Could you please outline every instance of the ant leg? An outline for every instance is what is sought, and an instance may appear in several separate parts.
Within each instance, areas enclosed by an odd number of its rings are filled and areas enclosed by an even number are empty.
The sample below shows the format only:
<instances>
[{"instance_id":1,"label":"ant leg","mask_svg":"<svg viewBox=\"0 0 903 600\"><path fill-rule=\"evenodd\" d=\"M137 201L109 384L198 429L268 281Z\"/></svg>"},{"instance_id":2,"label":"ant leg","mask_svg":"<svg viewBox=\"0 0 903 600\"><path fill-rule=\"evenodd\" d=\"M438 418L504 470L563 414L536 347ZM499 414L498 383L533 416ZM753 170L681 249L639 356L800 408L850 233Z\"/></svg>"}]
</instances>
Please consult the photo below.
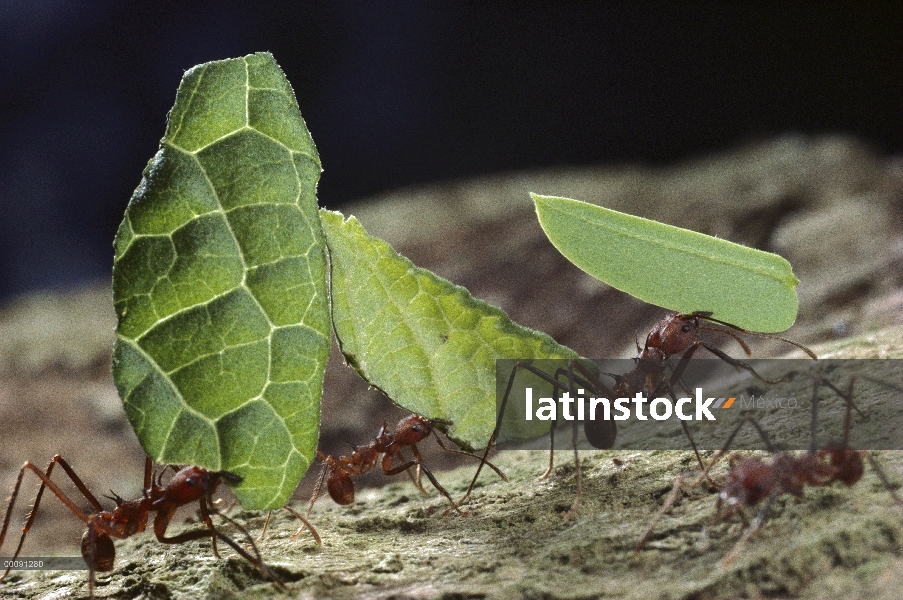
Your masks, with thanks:
<instances>
[{"instance_id":1,"label":"ant leg","mask_svg":"<svg viewBox=\"0 0 903 600\"><path fill-rule=\"evenodd\" d=\"M684 487L684 483L686 480L686 475L680 475L675 481L672 488L667 497L663 506L653 519L641 537L634 551L639 553L644 547L651 536L653 529L670 510L676 502L680 492Z\"/></svg>"},{"instance_id":2,"label":"ant leg","mask_svg":"<svg viewBox=\"0 0 903 600\"><path fill-rule=\"evenodd\" d=\"M841 391L839 388L823 377L820 376L816 378L822 383L830 388L841 398L847 402L847 414L845 424L845 429L849 429L851 421L851 411L855 410L863 420L867 420L868 416L856 405L853 399L853 392L854 384L857 378L856 376L851 377L846 392ZM846 443L848 432L845 435L844 443Z\"/></svg>"},{"instance_id":3,"label":"ant leg","mask_svg":"<svg viewBox=\"0 0 903 600\"><path fill-rule=\"evenodd\" d=\"M322 490L322 486L325 480L329 467L327 460L328 457L318 450L317 455L324 463L316 484L312 493L311 499L305 516L309 519L314 504L320 496Z\"/></svg>"},{"instance_id":4,"label":"ant leg","mask_svg":"<svg viewBox=\"0 0 903 600\"><path fill-rule=\"evenodd\" d=\"M217 535L216 534L216 530L213 524L208 511L206 501L202 498L199 503L200 505L200 510L202 518L205 524L210 531L211 542L213 554L217 559L221 558L218 552L216 542Z\"/></svg>"},{"instance_id":5,"label":"ant leg","mask_svg":"<svg viewBox=\"0 0 903 600\"><path fill-rule=\"evenodd\" d=\"M572 425L572 443L576 473L576 488L574 501L570 509L563 517L568 518L575 514L581 505L582 499L582 470L577 448L578 434L577 421L575 420Z\"/></svg>"},{"instance_id":6,"label":"ant leg","mask_svg":"<svg viewBox=\"0 0 903 600\"><path fill-rule=\"evenodd\" d=\"M261 532L255 542L259 543L263 541L264 538L269 525L273 514L273 510L269 510L266 518ZM282 507L291 512L294 512L288 506L288 504Z\"/></svg>"},{"instance_id":7,"label":"ant leg","mask_svg":"<svg viewBox=\"0 0 903 600\"><path fill-rule=\"evenodd\" d=\"M686 392L689 394L689 390L686 390L686 386L681 379L693 355L700 346L700 342L694 342L684 353L678 363L677 367L673 369L671 376L658 384L651 395L653 397L657 396L662 385L666 386L672 401L677 402L676 394L673 387L674 383L678 382L684 386ZM700 466L707 480L712 483L708 476L708 470L704 465L702 458L695 443L695 440L688 426L685 421L680 420L681 427L690 444ZM742 340L738 340L745 349L746 347Z\"/></svg>"},{"instance_id":8,"label":"ant leg","mask_svg":"<svg viewBox=\"0 0 903 600\"><path fill-rule=\"evenodd\" d=\"M576 486L575 499L569 511L565 514L564 518L569 518L579 509L582 499L582 471L577 447L578 435L577 422L576 417L572 423L572 434L571 438L576 472ZM576 393L574 382L574 367L575 361L569 360L567 370L568 386L571 393Z\"/></svg>"},{"instance_id":9,"label":"ant leg","mask_svg":"<svg viewBox=\"0 0 903 600\"><path fill-rule=\"evenodd\" d=\"M283 508L300 520L310 531L317 545L322 546L322 541L317 531L314 527L306 518L286 504ZM296 533L291 536L291 539L294 539L300 535L303 531L305 527L301 527Z\"/></svg>"},{"instance_id":10,"label":"ant leg","mask_svg":"<svg viewBox=\"0 0 903 600\"><path fill-rule=\"evenodd\" d=\"M422 484L422 473L420 465L419 463L416 469L415 468L416 474L412 473L410 469L405 471L408 475L408 476L417 488L424 497L429 497L428 493L424 488ZM418 450L413 443L411 446L415 458L418 463L421 459L421 456ZM397 456L403 461L408 462L400 447L396 451Z\"/></svg>"},{"instance_id":11,"label":"ant leg","mask_svg":"<svg viewBox=\"0 0 903 600\"><path fill-rule=\"evenodd\" d=\"M836 460L832 461L838 472L824 484L827 485L839 479L848 485L858 479L857 474L861 474L861 470L857 469L861 462L861 455L865 456L890 495L898 505L903 505L903 499L897 493L889 479L872 454L866 451L856 452L849 450L849 434L852 422L852 410L856 410L861 416L865 417L864 413L853 403L853 389L856 377L851 377L846 393L842 392L829 381L821 377L817 377L814 384L813 413L813 438L815 433L815 422L816 396L818 387L822 382L829 387L846 401L846 409L843 438L839 450L834 451L843 458L840 466L836 466ZM833 453L830 448L827 453Z\"/></svg>"},{"instance_id":12,"label":"ant leg","mask_svg":"<svg viewBox=\"0 0 903 600\"><path fill-rule=\"evenodd\" d=\"M419 464L416 470L416 475L414 479L414 483L415 485L424 497L429 497L429 493L424 489L422 482L422 470ZM418 449L415 444L411 445L413 456L419 461L422 459ZM402 460L406 460L401 452L401 448L399 448L399 456ZM409 469L407 473L412 474Z\"/></svg>"},{"instance_id":13,"label":"ant leg","mask_svg":"<svg viewBox=\"0 0 903 600\"><path fill-rule=\"evenodd\" d=\"M282 589L287 589L285 585L264 563L258 549L247 530L234 520L223 514L211 509L208 510L206 500L202 498L199 502L201 513L206 523L210 524L211 530L201 529L195 530L169 537L165 535L165 526L162 531L157 531L157 524L155 520L155 533L159 542L166 544L179 544L206 538L218 538L231 547L243 558L258 568L262 575L273 582ZM248 540L255 553L256 557L252 556L233 540L213 527L210 518L211 511L236 527Z\"/></svg>"},{"instance_id":14,"label":"ant leg","mask_svg":"<svg viewBox=\"0 0 903 600\"><path fill-rule=\"evenodd\" d=\"M557 419L551 422L550 427L550 432L549 465L546 471L537 478L538 481L543 481L554 471L554 442L555 432L557 428Z\"/></svg>"},{"instance_id":15,"label":"ant leg","mask_svg":"<svg viewBox=\"0 0 903 600\"><path fill-rule=\"evenodd\" d=\"M686 393L690 394L681 378L689 363L689 361L699 347L699 341L689 347L684 353L678 363L677 367L673 369L670 377L659 382L655 387L650 395L651 398L657 397L662 390L662 385L666 388L672 400L676 403L677 401L676 394L674 390L674 383L680 383L684 388ZM706 479L708 479L707 472L691 431L685 421L680 420L681 427L685 435L689 441L692 449L702 470L706 473Z\"/></svg>"},{"instance_id":16,"label":"ant leg","mask_svg":"<svg viewBox=\"0 0 903 600\"><path fill-rule=\"evenodd\" d=\"M575 383L581 385L592 393L609 395L607 388L576 360L572 359L568 361L568 369L558 368L555 373L554 379L559 382L553 389L556 405L558 401L557 394L561 388L577 397L577 390ZM571 438L576 468L577 486L577 498L574 506L568 514L569 516L579 506L581 493L581 472L577 448L578 432L578 422L575 418L572 422L572 434ZM584 421L584 427L589 443L597 448L607 449L613 445L614 435L614 425L611 424L612 429L603 433L605 441L600 444L594 439L588 426L589 421ZM538 478L539 481L546 479L552 472L554 468L554 436L557 425L557 419L550 424L550 455L549 466L545 473ZM588 378L583 379L573 374L575 367ZM559 378L566 375L568 388L564 388Z\"/></svg>"},{"instance_id":17,"label":"ant leg","mask_svg":"<svg viewBox=\"0 0 903 600\"><path fill-rule=\"evenodd\" d=\"M767 384L772 385L785 381L785 379L781 378L774 380L769 380L760 375L753 367L739 360L735 359L714 346L702 341L698 341L693 344L699 344L713 354L730 365L747 371L760 380Z\"/></svg>"},{"instance_id":18,"label":"ant leg","mask_svg":"<svg viewBox=\"0 0 903 600\"><path fill-rule=\"evenodd\" d=\"M486 464L488 455L498 437L501 427L505 409L511 392L516 374L519 369L525 369L545 380L557 387L561 383L546 373L526 362L517 362L512 369L497 417L496 426L488 441L479 466L465 494L461 499L458 504L463 504L472 492L484 464Z\"/></svg>"},{"instance_id":19,"label":"ant leg","mask_svg":"<svg viewBox=\"0 0 903 600\"><path fill-rule=\"evenodd\" d=\"M322 546L322 540L316 529L314 527L306 518L287 504L281 507L300 520L304 524L297 532L291 536L291 539L296 539L303 531L305 526L309 529L317 545ZM260 543L264 538L273 514L273 510L270 510L265 521L263 529L261 533L255 541L256 543Z\"/></svg>"},{"instance_id":20,"label":"ant leg","mask_svg":"<svg viewBox=\"0 0 903 600\"><path fill-rule=\"evenodd\" d=\"M480 461L481 457L473 453L457 449L447 447L442 441L440 437L436 434L434 428L433 433L438 444L444 451L451 453L459 454L475 458ZM485 461L485 464L495 471L503 481L508 482L508 479L505 475L499 468L489 461Z\"/></svg>"},{"instance_id":21,"label":"ant leg","mask_svg":"<svg viewBox=\"0 0 903 600\"><path fill-rule=\"evenodd\" d=\"M720 566L725 567L735 560L748 540L762 527L767 516L767 514L779 494L774 492L768 499L764 507L754 520L752 524L748 527L729 554L721 561Z\"/></svg>"},{"instance_id":22,"label":"ant leg","mask_svg":"<svg viewBox=\"0 0 903 600\"><path fill-rule=\"evenodd\" d=\"M98 511L103 510L99 502L61 456L55 455L51 461L45 473L30 462L26 462L21 468L12 492L7 510L0 533L0 548L3 543L10 523L13 510L26 470L32 471L42 482L29 515L23 528L19 543L12 558L18 557L27 535L36 517L38 509L45 487L50 489L64 505L87 525L91 525L92 519L81 511L49 478L55 464L59 463L76 486L86 498ZM6 577L11 569L7 569L0 577L0 582Z\"/></svg>"},{"instance_id":23,"label":"ant leg","mask_svg":"<svg viewBox=\"0 0 903 600\"><path fill-rule=\"evenodd\" d=\"M551 421L549 435L550 435L549 458L549 465L546 471L537 478L537 481L544 481L554 471L554 441L555 433L557 429L558 420L557 418ZM556 384L553 388L554 401L557 406L559 398L557 396L559 388ZM557 369L554 375L554 380L559 381L559 376L565 372L561 369Z\"/></svg>"},{"instance_id":24,"label":"ant leg","mask_svg":"<svg viewBox=\"0 0 903 600\"><path fill-rule=\"evenodd\" d=\"M692 449L702 470L705 471L705 467L702 458L696 445L695 440L685 420L679 419L682 428L685 435L689 441ZM664 381L671 399L676 403L678 402L671 380L669 379ZM658 386L651 396L656 398Z\"/></svg>"},{"instance_id":25,"label":"ant leg","mask_svg":"<svg viewBox=\"0 0 903 600\"><path fill-rule=\"evenodd\" d=\"M694 484L697 485L704 478L708 479L708 473L727 451L736 436L745 423L749 423L755 428L766 445L767 449L772 453L776 452L776 449L759 423L752 416L745 416L729 436L722 448L717 451L713 457L711 462L705 468L702 474Z\"/></svg>"},{"instance_id":26,"label":"ant leg","mask_svg":"<svg viewBox=\"0 0 903 600\"><path fill-rule=\"evenodd\" d=\"M864 452L872 467L894 500L899 505L903 505L903 499L899 496L894 488L894 486L889 480L883 470L879 465L873 455L868 452Z\"/></svg>"},{"instance_id":27,"label":"ant leg","mask_svg":"<svg viewBox=\"0 0 903 600\"><path fill-rule=\"evenodd\" d=\"M215 535L225 542L237 552L243 558L258 568L262 575L273 582L279 587L284 590L289 590L282 580L266 566L259 551L247 530L237 522L226 515L212 509L209 510L216 514L234 526L248 539L256 557L253 557L245 551L242 547L229 537L215 530ZM200 502L204 503L203 498Z\"/></svg>"},{"instance_id":28,"label":"ant leg","mask_svg":"<svg viewBox=\"0 0 903 600\"><path fill-rule=\"evenodd\" d=\"M421 468L422 472L426 475L436 489L449 501L456 512L463 516L467 515L458 506L454 501L446 489L439 483L430 470L417 459L411 460L397 466L393 467L394 454L384 454L382 465L383 472L388 476L392 476L417 465Z\"/></svg>"}]
</instances>

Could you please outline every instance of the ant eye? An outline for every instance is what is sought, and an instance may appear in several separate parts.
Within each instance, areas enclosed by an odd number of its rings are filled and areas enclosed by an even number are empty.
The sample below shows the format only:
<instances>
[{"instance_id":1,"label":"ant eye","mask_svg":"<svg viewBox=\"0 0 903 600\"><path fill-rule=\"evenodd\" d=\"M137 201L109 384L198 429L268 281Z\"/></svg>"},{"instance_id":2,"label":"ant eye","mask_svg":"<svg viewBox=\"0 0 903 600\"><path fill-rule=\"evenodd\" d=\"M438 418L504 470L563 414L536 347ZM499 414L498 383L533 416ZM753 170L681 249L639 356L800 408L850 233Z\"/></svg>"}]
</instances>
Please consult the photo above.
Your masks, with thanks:
<instances>
[{"instance_id":1,"label":"ant eye","mask_svg":"<svg viewBox=\"0 0 903 600\"><path fill-rule=\"evenodd\" d=\"M196 485L196 480L193 478L187 478L185 482L189 487L195 487Z\"/></svg>"},{"instance_id":2,"label":"ant eye","mask_svg":"<svg viewBox=\"0 0 903 600\"><path fill-rule=\"evenodd\" d=\"M682 331L686 333L686 332L690 332L692 328L691 327L689 324L684 324L682 328Z\"/></svg>"},{"instance_id":3,"label":"ant eye","mask_svg":"<svg viewBox=\"0 0 903 600\"><path fill-rule=\"evenodd\" d=\"M412 427L412 431L416 433L420 431L419 425L415 425Z\"/></svg>"}]
</instances>

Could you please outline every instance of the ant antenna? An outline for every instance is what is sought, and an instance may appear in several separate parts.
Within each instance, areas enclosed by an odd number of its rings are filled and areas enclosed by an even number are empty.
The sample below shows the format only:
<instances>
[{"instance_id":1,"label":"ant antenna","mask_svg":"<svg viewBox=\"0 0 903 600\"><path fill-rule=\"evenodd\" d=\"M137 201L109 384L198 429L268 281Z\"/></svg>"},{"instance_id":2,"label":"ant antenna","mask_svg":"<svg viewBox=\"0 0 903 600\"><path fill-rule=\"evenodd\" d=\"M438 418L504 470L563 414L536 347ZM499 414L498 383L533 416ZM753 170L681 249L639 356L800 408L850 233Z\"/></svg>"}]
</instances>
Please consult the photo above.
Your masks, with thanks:
<instances>
[{"instance_id":1,"label":"ant antenna","mask_svg":"<svg viewBox=\"0 0 903 600\"><path fill-rule=\"evenodd\" d=\"M811 358L817 360L817 355L807 347L801 344L777 335L746 330L730 323L711 317L711 312L706 311L692 314L713 323L725 326L732 330L743 334L761 338L777 340L796 347L803 351ZM707 330L718 331L717 329L700 327ZM724 333L729 334L725 330Z\"/></svg>"}]
</instances>

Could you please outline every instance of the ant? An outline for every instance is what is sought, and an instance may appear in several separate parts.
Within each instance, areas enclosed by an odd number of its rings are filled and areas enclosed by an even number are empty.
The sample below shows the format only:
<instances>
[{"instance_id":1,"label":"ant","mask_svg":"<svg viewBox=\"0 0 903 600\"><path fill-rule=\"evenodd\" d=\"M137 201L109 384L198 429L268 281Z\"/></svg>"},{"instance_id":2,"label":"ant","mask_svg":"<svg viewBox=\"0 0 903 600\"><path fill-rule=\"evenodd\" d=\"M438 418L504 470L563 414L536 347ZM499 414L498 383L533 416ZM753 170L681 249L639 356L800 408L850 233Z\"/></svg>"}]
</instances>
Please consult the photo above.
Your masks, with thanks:
<instances>
[{"instance_id":1,"label":"ant","mask_svg":"<svg viewBox=\"0 0 903 600\"><path fill-rule=\"evenodd\" d=\"M739 344L748 357L752 351L739 335L747 335L778 340L801 349L814 360L818 357L805 346L778 336L746 330L712 317L709 311L699 311L688 314L671 313L655 325L648 335L642 349L637 342L637 354L633 371L620 375L611 375L615 384L610 388L577 359L569 359L567 369L558 369L553 376L526 362L517 362L513 368L501 404L495 429L483 455L484 461L499 434L505 409L518 369L525 369L551 384L556 395L561 391L582 394L583 390L576 391L575 383L587 389L592 393L612 398L629 397L644 391L648 397L655 397L667 391L676 402L674 385L680 381L689 361L700 347L736 368L745 370L768 384L778 383L763 378L749 365L732 357L699 337L702 331L710 331L729 336ZM598 420L585 420L584 429L588 441L594 448L607 449L613 448L617 433L614 421ZM576 467L576 499L566 516L572 515L580 506L582 494L581 470L577 450L577 421L573 422L572 438ZM552 421L550 434L551 442L549 468L539 479L545 479L553 470L554 458L554 433L558 422ZM704 466L688 426L682 419L681 425L690 442L700 467ZM458 504L463 504L472 491L482 468L481 463L466 493ZM677 366L672 368L670 359L681 356ZM714 327L705 322L723 326ZM565 375L567 382L560 380ZM671 369L670 377L665 375Z\"/></svg>"},{"instance_id":2,"label":"ant","mask_svg":"<svg viewBox=\"0 0 903 600\"><path fill-rule=\"evenodd\" d=\"M393 432L389 432L385 423L372 443L362 446L354 446L351 455L335 457L317 450L317 455L324 464L313 491L306 515L308 517L321 494L324 481L329 495L337 504L348 505L354 503L354 486L352 478L372 471L379 463L384 474L390 476L406 471L423 495L428 495L421 484L421 474L425 474L433 485L451 504L450 509L464 515L449 493L423 463L417 444L432 434L441 448L447 452L474 457L483 461L479 455L447 447L435 432L435 425L449 425L447 421L427 418L414 414L401 419ZM410 447L414 457L410 460L405 459L401 449L405 447ZM506 483L507 478L498 467L485 461ZM284 507L310 527L309 523L287 505ZM416 478L409 470L415 467L417 471ZM403 463L395 465L396 457ZM269 515L264 530L269 521Z\"/></svg>"},{"instance_id":3,"label":"ant","mask_svg":"<svg viewBox=\"0 0 903 600\"><path fill-rule=\"evenodd\" d=\"M761 426L754 418L747 416L739 423L703 473L690 487L694 487L707 477L707 473L725 453L744 424L749 423L754 427L771 453L771 460L765 463L759 457L732 455L729 461L730 469L718 497L714 522L722 522L737 513L747 528L730 553L722 560L721 565L726 566L735 560L745 544L763 525L769 510L780 495L789 494L801 498L804 494L804 486L823 487L839 482L848 487L858 483L864 472L864 456L869 462L897 505L903 505L903 501L873 456L869 452L854 450L848 445L853 409L866 418L853 401L853 388L855 377L851 378L846 393L821 376L816 376L813 385L810 445L806 452L796 455L777 450ZM816 451L817 411L820 400L819 389L823 383L847 402L843 436L840 442L831 442ZM673 505L683 484L684 478L679 477L664 505L642 536L635 550L640 551L651 536L654 527ZM759 504L765 500L765 505L750 526L743 509Z\"/></svg>"},{"instance_id":4,"label":"ant","mask_svg":"<svg viewBox=\"0 0 903 600\"><path fill-rule=\"evenodd\" d=\"M243 478L228 471L212 471L196 466L186 467L175 473L164 487L161 477L170 466L165 467L154 477L151 458L146 459L142 496L135 500L126 500L111 491L112 496L104 496L116 502L116 508L111 511L104 511L100 503L65 460L58 454L52 458L45 473L29 461L20 469L0 531L0 548L2 546L25 473L30 470L42 481L13 558L18 557L28 533L35 519L45 488L49 488L66 507L87 525L81 544L82 555L89 569L89 594L93 598L96 572L108 572L114 569L115 549L112 538L124 539L145 530L151 512L156 513L153 523L154 534L161 543L177 544L210 537L214 555L218 558L217 539L221 539L268 578L284 589L284 584L265 565L256 547L252 545L255 555L251 555L234 541L217 530L212 523L208 506L212 494L222 480L230 484L240 483ZM199 502L200 513L207 528L167 536L166 531L174 514L180 506ZM96 514L85 514L49 479L56 464L61 466L80 492L96 510ZM221 514L246 535L246 531L240 525ZM7 569L0 577L1 582L12 569Z\"/></svg>"}]
</instances>

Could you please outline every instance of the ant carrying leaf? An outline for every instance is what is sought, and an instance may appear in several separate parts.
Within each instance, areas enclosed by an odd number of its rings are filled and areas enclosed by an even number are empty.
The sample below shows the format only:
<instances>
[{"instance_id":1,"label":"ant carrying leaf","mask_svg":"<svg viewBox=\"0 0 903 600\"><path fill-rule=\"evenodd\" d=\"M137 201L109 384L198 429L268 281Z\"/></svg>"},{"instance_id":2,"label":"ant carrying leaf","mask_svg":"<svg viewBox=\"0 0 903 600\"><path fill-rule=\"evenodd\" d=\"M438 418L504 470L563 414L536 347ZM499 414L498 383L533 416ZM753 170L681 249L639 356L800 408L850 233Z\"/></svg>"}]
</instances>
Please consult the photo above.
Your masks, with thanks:
<instances>
[{"instance_id":1,"label":"ant carrying leaf","mask_svg":"<svg viewBox=\"0 0 903 600\"><path fill-rule=\"evenodd\" d=\"M517 370L524 369L550 383L556 393L565 392L576 395L587 389L590 393L611 398L630 397L641 391L654 398L667 392L676 403L677 399L675 392L691 358L701 347L733 367L747 371L765 383L776 383L762 377L748 364L732 357L700 337L703 331L709 331L728 336L739 343L748 357L752 352L739 335L746 335L775 339L799 348L812 358L817 358L813 352L801 344L774 335L748 331L711 317L711 313L702 311L689 314L670 314L654 326L635 359L634 369L628 373L612 376L615 380L612 386L607 386L578 360L569 360L567 369L559 369L553 374L547 373L526 362L518 362L512 370L498 413L496 427L484 454L485 458L499 434ZM606 420L586 420L583 425L587 439L595 448L608 449L613 447L617 434L615 422ZM573 421L572 437L577 473L577 489L575 501L567 515L573 514L580 507L582 492L581 473L577 448L577 421ZM702 469L704 466L691 433L685 422L681 419L680 423ZM553 468L556 421L552 421L550 459L549 468L541 478L548 476ZM479 468L465 495L458 504L463 504L472 491L479 475ZM677 364L671 371L670 359L680 357Z\"/></svg>"},{"instance_id":2,"label":"ant carrying leaf","mask_svg":"<svg viewBox=\"0 0 903 600\"><path fill-rule=\"evenodd\" d=\"M179 544L206 538L210 538L214 555L218 558L217 540L221 540L258 569L263 576L284 589L284 584L264 563L255 545L251 542L252 555L233 540L218 530L211 521L211 496L221 481L236 485L242 478L227 471L211 471L198 467L186 467L175 473L164 486L162 478L168 466L154 476L150 458L146 459L142 496L134 500L125 500L114 493L108 497L117 504L112 511L105 510L68 463L59 455L55 455L44 472L28 461L20 469L0 531L0 548L2 548L25 473L32 472L42 481L12 559L19 556L26 537L36 517L45 489L49 489L70 511L88 526L81 543L81 553L89 569L89 595L93 598L96 572L108 572L114 569L115 550L113 539L125 539L145 530L151 513L155 513L153 529L158 541L165 544ZM201 516L206 528L186 532L172 536L167 536L168 525L177 509L194 502L198 503ZM61 466L77 488L97 512L86 515L50 478L56 464ZM224 515L219 515L236 527L247 537L247 532L239 525ZM0 577L1 582L11 570L7 569Z\"/></svg>"},{"instance_id":3,"label":"ant carrying leaf","mask_svg":"<svg viewBox=\"0 0 903 600\"><path fill-rule=\"evenodd\" d=\"M354 502L354 484L352 478L369 473L379 464L384 474L389 476L407 472L422 495L427 495L421 481L421 474L425 474L437 491L446 498L451 505L449 509L464 515L449 493L424 463L417 444L432 435L444 451L471 457L481 460L480 469L485 462L506 482L508 477L494 465L475 454L447 447L435 431L435 426L448 423L435 419L431 420L419 415L409 415L399 421L393 432L383 425L373 442L362 446L354 446L351 455L337 457L318 451L317 455L324 462L304 518L286 504L284 508L300 519L308 528L313 529L308 520L314 505L321 495L324 481L329 495L337 504L348 505ZM414 458L408 460L403 456L403 448L410 448ZM268 515L261 538L265 533L271 515ZM319 536L313 531L319 545ZM416 477L411 472L412 468L416 470Z\"/></svg>"}]
</instances>

